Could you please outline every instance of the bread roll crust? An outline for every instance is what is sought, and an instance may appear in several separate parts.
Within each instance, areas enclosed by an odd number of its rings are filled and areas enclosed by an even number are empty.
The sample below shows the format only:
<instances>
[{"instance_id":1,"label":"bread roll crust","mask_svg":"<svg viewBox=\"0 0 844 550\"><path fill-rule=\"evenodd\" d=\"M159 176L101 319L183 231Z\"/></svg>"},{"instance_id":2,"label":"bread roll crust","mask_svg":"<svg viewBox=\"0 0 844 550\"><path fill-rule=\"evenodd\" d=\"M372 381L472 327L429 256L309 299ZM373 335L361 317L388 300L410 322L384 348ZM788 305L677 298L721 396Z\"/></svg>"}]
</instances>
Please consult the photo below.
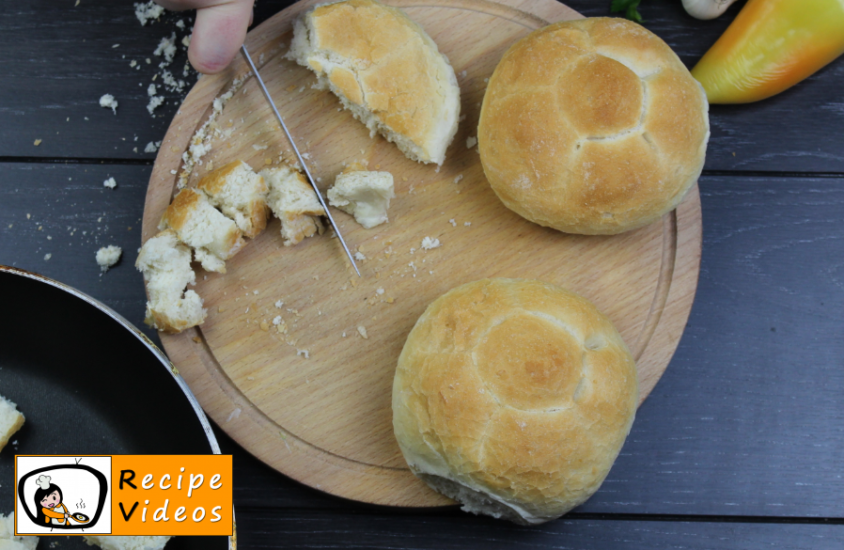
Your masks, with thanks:
<instances>
[{"instance_id":1,"label":"bread roll crust","mask_svg":"<svg viewBox=\"0 0 844 550\"><path fill-rule=\"evenodd\" d=\"M266 201L268 190L267 184L262 177L254 173L249 165L242 161L234 161L202 177L196 187L205 192L212 204L221 209L222 213L234 221L246 237L254 238L265 229L269 211Z\"/></svg>"},{"instance_id":2,"label":"bread roll crust","mask_svg":"<svg viewBox=\"0 0 844 550\"><path fill-rule=\"evenodd\" d=\"M533 524L554 519L583 502L598 489L619 452L633 421L639 394L634 359L611 322L587 300L571 292L535 280L487 279L460 286L434 301L416 323L400 355L393 388L393 422L399 446L412 471L449 496L461 498L469 511L479 511L525 524Z\"/></svg>"},{"instance_id":3,"label":"bread roll crust","mask_svg":"<svg viewBox=\"0 0 844 550\"><path fill-rule=\"evenodd\" d=\"M567 232L586 234L615 234L649 224L675 208L702 172L709 129L706 95L676 55L660 38L633 22L610 18L594 18L553 24L529 35L508 49L490 80L482 106L478 135L482 166L493 189L507 207L533 222Z\"/></svg>"},{"instance_id":4,"label":"bread roll crust","mask_svg":"<svg viewBox=\"0 0 844 550\"><path fill-rule=\"evenodd\" d=\"M294 26L295 35L290 54L298 63L312 69L320 78L320 84L328 87L343 100L345 106L374 132L379 132L398 146L411 159L428 163L443 164L446 149L456 133L460 109L459 89L453 69L426 32L400 10L372 0L349 0L318 6L301 17Z\"/></svg>"}]
</instances>

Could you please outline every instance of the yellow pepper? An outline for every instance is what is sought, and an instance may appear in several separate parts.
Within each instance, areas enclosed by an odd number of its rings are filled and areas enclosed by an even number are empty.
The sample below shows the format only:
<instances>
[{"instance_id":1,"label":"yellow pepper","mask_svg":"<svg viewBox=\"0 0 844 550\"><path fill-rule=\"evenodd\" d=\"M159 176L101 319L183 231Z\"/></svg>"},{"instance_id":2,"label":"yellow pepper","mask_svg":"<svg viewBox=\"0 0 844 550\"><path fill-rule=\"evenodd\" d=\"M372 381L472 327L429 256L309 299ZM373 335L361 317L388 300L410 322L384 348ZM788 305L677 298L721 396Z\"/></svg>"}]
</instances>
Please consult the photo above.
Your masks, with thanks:
<instances>
[{"instance_id":1,"label":"yellow pepper","mask_svg":"<svg viewBox=\"0 0 844 550\"><path fill-rule=\"evenodd\" d=\"M767 98L779 93L806 78L844 53L844 0L749 0L732 24L692 70L692 75L703 85L710 103L747 103Z\"/></svg>"}]
</instances>

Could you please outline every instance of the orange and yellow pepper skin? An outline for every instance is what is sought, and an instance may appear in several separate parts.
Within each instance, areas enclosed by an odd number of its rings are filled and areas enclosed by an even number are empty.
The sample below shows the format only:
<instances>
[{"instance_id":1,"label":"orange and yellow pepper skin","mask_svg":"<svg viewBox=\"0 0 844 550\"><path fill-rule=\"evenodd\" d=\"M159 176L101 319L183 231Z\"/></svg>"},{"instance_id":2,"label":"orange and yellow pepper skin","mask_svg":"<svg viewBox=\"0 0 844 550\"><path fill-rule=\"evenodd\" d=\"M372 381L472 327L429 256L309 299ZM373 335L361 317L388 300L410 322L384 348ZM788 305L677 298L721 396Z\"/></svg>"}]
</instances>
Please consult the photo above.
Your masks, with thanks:
<instances>
[{"instance_id":1,"label":"orange and yellow pepper skin","mask_svg":"<svg viewBox=\"0 0 844 550\"><path fill-rule=\"evenodd\" d=\"M779 93L806 78L844 53L844 0L749 0L731 25L692 70L692 75L704 86L710 104L745 103L761 100Z\"/></svg>"}]
</instances>

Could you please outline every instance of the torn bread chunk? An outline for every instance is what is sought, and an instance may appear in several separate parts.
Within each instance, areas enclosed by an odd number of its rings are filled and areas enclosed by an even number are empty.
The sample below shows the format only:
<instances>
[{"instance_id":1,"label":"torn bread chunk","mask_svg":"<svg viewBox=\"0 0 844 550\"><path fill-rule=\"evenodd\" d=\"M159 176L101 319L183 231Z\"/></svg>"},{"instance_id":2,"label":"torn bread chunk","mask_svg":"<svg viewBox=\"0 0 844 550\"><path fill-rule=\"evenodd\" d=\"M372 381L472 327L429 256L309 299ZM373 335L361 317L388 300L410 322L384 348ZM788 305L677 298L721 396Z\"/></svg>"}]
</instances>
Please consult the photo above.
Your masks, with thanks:
<instances>
[{"instance_id":1,"label":"torn bread chunk","mask_svg":"<svg viewBox=\"0 0 844 550\"><path fill-rule=\"evenodd\" d=\"M14 514L10 512L7 516L0 514L0 549L5 550L35 550L39 541L39 536L15 536Z\"/></svg>"},{"instance_id":2,"label":"torn bread chunk","mask_svg":"<svg viewBox=\"0 0 844 550\"><path fill-rule=\"evenodd\" d=\"M388 221L387 210L390 205L390 200L395 197L393 178L390 172L346 170L336 177L335 185L326 192L330 204L354 216L356 221L365 228L369 229Z\"/></svg>"},{"instance_id":3,"label":"torn bread chunk","mask_svg":"<svg viewBox=\"0 0 844 550\"><path fill-rule=\"evenodd\" d=\"M149 299L147 303L146 323L162 331L175 333L203 323L207 312L203 307L203 301L194 290L185 290L188 284L195 285L195 274L191 266L191 251L187 246L179 241L174 230L165 230L150 238L142 247L136 262L137 269L141 271L146 282Z\"/></svg>"},{"instance_id":4,"label":"torn bread chunk","mask_svg":"<svg viewBox=\"0 0 844 550\"><path fill-rule=\"evenodd\" d=\"M173 537L167 536L109 536L85 535L85 539L88 545L92 546L95 545L99 547L103 550L163 550L168 541Z\"/></svg>"},{"instance_id":5,"label":"torn bread chunk","mask_svg":"<svg viewBox=\"0 0 844 550\"><path fill-rule=\"evenodd\" d=\"M310 237L318 232L322 234L323 226L319 217L325 213L313 189L302 174L286 165L281 165L263 170L259 173L265 180L269 188L269 194L268 203L272 211L281 221L281 232L285 246L296 245L305 238Z\"/></svg>"},{"instance_id":6,"label":"torn bread chunk","mask_svg":"<svg viewBox=\"0 0 844 550\"><path fill-rule=\"evenodd\" d=\"M454 70L428 34L399 9L386 6L374 0L350 0L320 5L304 13L294 22L294 37L287 57L316 72L320 89L330 89L353 115L367 126L373 135L377 132L398 146L405 155L416 161L441 165L445 158L445 153L457 130L460 108L460 92Z\"/></svg>"},{"instance_id":7,"label":"torn bread chunk","mask_svg":"<svg viewBox=\"0 0 844 550\"><path fill-rule=\"evenodd\" d=\"M17 432L23 425L25 421L24 415L17 410L15 403L0 395L0 451L4 448L13 434Z\"/></svg>"},{"instance_id":8,"label":"torn bread chunk","mask_svg":"<svg viewBox=\"0 0 844 550\"><path fill-rule=\"evenodd\" d=\"M214 208L205 194L194 189L183 189L174 199L166 210L159 226L160 230L172 228L180 241L195 249L196 259L206 271L225 273L225 261L235 255L244 245L243 235L234 222Z\"/></svg>"},{"instance_id":9,"label":"torn bread chunk","mask_svg":"<svg viewBox=\"0 0 844 550\"><path fill-rule=\"evenodd\" d=\"M212 205L217 207L227 216L233 220L246 237L254 238L266 227L268 212L267 202L268 188L263 178L254 172L248 164L242 161L234 161L206 175L199 181L197 188L204 191Z\"/></svg>"}]
</instances>

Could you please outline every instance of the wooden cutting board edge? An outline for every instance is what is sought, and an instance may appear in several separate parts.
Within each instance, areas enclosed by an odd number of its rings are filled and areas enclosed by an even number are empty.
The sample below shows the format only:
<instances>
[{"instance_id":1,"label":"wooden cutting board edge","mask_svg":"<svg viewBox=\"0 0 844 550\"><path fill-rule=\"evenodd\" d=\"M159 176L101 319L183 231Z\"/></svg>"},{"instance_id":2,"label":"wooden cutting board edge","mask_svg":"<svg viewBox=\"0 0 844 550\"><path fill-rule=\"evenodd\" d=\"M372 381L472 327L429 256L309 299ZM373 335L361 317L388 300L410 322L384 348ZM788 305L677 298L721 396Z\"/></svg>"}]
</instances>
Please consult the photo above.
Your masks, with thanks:
<instances>
[{"instance_id":1,"label":"wooden cutting board edge","mask_svg":"<svg viewBox=\"0 0 844 550\"><path fill-rule=\"evenodd\" d=\"M268 465L302 483L337 496L382 505L417 507L443 506L454 503L421 483L407 469L378 467L348 459L312 445L278 426L246 398L220 367L205 341L201 330L197 328L175 335L161 335L163 345L209 416L235 440ZM663 218L664 244L659 286L646 324L634 346L640 379L640 404L646 399L663 373L675 351L689 316L698 280L701 252L702 226L699 190L696 184L678 208ZM235 77L247 73L246 62L238 58L224 73L201 79L190 93L168 129L154 166L146 198L143 223L144 241L156 233L158 220L175 193L178 176L170 172L188 146L194 133L210 115L212 100L221 94ZM497 3L481 0L394 0L386 3L400 7L435 6L475 9L534 27L560 20L579 18L580 14L553 0L507 0ZM304 0L280 12L249 33L246 43L255 58L278 47L277 37L287 31L296 15L320 1ZM283 440L286 451L278 454L278 439Z\"/></svg>"}]
</instances>

